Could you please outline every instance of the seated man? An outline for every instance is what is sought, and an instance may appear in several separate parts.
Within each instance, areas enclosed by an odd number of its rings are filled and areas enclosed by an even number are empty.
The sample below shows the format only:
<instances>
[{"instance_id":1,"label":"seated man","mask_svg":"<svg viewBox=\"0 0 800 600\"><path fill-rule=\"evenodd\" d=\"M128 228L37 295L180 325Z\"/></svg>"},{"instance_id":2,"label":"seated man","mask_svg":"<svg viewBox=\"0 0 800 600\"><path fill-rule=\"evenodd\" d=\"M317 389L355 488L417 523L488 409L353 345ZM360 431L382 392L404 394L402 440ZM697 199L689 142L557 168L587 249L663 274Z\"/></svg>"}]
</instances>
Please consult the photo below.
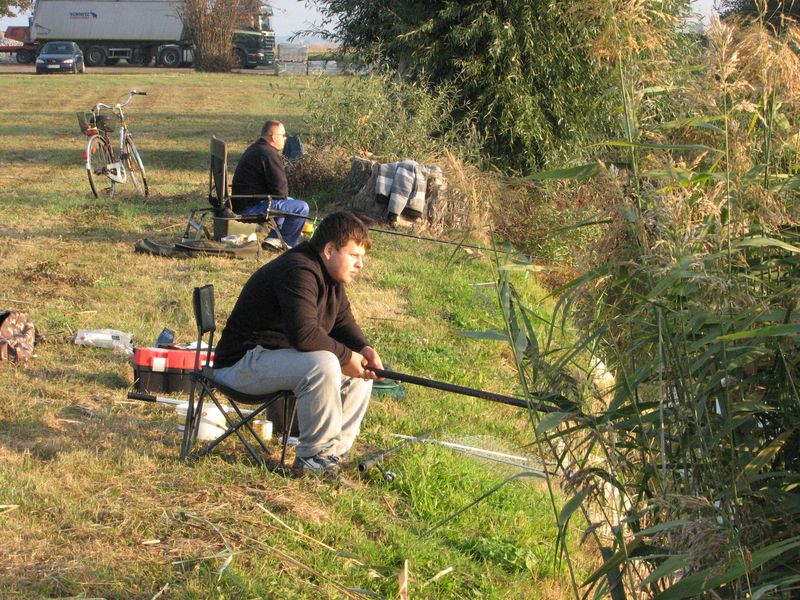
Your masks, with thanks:
<instances>
[{"instance_id":1,"label":"seated man","mask_svg":"<svg viewBox=\"0 0 800 600\"><path fill-rule=\"evenodd\" d=\"M282 154L287 135L284 125L278 121L269 120L263 125L260 138L248 147L237 164L232 181L233 211L241 215L266 213L269 200L254 198L235 198L240 195L261 196L269 196L273 198L271 205L272 209L299 215L298 218L286 217L277 219L281 235L288 246L292 247L298 244L309 208L306 202L288 197L288 184ZM281 247L276 235L271 231L264 243L277 248Z\"/></svg>"},{"instance_id":2,"label":"seated man","mask_svg":"<svg viewBox=\"0 0 800 600\"><path fill-rule=\"evenodd\" d=\"M293 469L320 473L335 470L341 458L353 445L368 406L375 374L365 367L383 368L380 356L370 345L353 317L345 289L363 267L365 253L371 246L368 229L362 220L350 212L337 212L328 216L321 222L310 240L299 245L257 270L246 283L227 321L215 351L215 379L244 393L261 394L293 389L296 399L299 440Z\"/></svg>"}]
</instances>

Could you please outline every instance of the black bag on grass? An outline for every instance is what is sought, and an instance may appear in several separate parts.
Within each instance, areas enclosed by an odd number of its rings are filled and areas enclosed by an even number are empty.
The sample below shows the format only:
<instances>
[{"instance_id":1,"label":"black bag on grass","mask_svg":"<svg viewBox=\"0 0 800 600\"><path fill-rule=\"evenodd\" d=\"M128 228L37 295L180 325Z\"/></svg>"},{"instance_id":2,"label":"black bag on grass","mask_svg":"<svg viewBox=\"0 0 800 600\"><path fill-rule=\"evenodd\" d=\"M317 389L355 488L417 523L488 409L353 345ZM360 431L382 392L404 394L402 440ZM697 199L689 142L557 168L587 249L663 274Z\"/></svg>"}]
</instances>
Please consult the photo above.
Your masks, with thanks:
<instances>
[{"instance_id":1,"label":"black bag on grass","mask_svg":"<svg viewBox=\"0 0 800 600\"><path fill-rule=\"evenodd\" d=\"M240 244L233 244L210 240L185 240L172 245L161 244L148 239L140 239L135 244L135 252L153 254L158 256L174 258L191 258L199 256L222 256L230 258L244 259L258 257L260 252L260 246L257 240Z\"/></svg>"}]
</instances>

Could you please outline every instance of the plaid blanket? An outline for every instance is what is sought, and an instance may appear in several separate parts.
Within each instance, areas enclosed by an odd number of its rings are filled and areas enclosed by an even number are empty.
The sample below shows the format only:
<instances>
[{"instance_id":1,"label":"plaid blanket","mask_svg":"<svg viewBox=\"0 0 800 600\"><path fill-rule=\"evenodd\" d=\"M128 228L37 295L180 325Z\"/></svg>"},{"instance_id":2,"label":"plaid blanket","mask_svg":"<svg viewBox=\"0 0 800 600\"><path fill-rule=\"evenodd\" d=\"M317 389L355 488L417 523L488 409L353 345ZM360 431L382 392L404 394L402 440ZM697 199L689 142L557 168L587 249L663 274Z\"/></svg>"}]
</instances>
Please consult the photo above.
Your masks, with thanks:
<instances>
[{"instance_id":1,"label":"plaid blanket","mask_svg":"<svg viewBox=\"0 0 800 600\"><path fill-rule=\"evenodd\" d=\"M388 197L388 212L398 215L402 213L405 208L421 215L425 210L425 201L428 175L430 171L428 167L411 160L404 160L393 163L380 164L376 183L375 194Z\"/></svg>"}]
</instances>

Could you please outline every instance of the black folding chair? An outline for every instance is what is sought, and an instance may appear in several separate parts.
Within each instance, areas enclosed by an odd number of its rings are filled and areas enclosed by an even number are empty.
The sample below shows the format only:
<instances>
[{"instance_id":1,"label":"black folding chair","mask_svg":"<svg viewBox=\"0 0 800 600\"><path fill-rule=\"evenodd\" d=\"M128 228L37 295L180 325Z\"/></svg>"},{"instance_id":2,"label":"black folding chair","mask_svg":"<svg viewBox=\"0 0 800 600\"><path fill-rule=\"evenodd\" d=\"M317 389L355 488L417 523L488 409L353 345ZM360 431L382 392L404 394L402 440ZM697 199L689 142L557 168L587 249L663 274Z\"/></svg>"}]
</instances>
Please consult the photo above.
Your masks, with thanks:
<instances>
[{"instance_id":1,"label":"black folding chair","mask_svg":"<svg viewBox=\"0 0 800 600\"><path fill-rule=\"evenodd\" d=\"M213 135L210 144L210 160L208 194L209 207L192 209L183 235L183 239L199 240L204 236L211 238L205 219L210 215L219 222L232 221L263 225L274 231L284 249L288 248L278 226L277 219L285 217L298 217L296 214L271 209L272 198L268 196L254 195L232 195L228 192L230 188L227 164L228 156L226 143ZM247 199L268 200L268 212L249 215L239 215L233 211L233 203L234 199Z\"/></svg>"},{"instance_id":2,"label":"black folding chair","mask_svg":"<svg viewBox=\"0 0 800 600\"><path fill-rule=\"evenodd\" d=\"M293 421L295 414L294 394L290 391L280 391L263 395L245 394L214 380L213 368L209 367L216 327L214 313L214 289L212 284L194 288L193 302L198 338L194 366L191 376L191 387L180 454L180 459L185 460L188 456L199 457L206 455L232 434L236 435L256 462L267 469L267 463L250 441L246 433L258 444L265 454L269 454L269 450L261 436L253 428L252 421L276 403L283 402L282 445L280 467L284 467L290 431L289 423ZM226 427L220 435L198 450L192 451L196 443L203 412L203 405L208 397L225 418ZM224 406L217 397L219 393L230 402L230 407ZM251 409L243 409L240 405L249 405ZM200 359L205 353L205 363Z\"/></svg>"}]
</instances>

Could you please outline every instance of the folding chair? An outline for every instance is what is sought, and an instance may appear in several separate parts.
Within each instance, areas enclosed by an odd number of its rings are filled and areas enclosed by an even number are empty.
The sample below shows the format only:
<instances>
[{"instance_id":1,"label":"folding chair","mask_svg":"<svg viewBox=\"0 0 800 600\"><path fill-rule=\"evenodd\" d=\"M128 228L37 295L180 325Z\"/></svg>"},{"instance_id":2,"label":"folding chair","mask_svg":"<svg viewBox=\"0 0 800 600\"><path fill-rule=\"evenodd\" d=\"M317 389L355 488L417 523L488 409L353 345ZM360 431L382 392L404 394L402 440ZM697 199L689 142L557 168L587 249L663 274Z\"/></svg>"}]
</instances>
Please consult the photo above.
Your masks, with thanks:
<instances>
[{"instance_id":1,"label":"folding chair","mask_svg":"<svg viewBox=\"0 0 800 600\"><path fill-rule=\"evenodd\" d=\"M208 238L212 237L206 224L206 219L210 213L218 221L234 221L244 223L253 223L267 226L275 232L283 248L288 248L278 226L277 219L284 217L297 217L298 215L268 208L266 213L247 215L240 215L235 213L232 208L232 200L237 199L246 199L267 200L270 207L272 200L271 196L247 195L233 195L229 193L230 186L228 178L227 160L228 156L226 143L212 135L210 146L210 160L208 194L209 207L192 209L182 239L200 240L204 235Z\"/></svg>"},{"instance_id":2,"label":"folding chair","mask_svg":"<svg viewBox=\"0 0 800 600\"><path fill-rule=\"evenodd\" d=\"M280 465L284 469L290 430L289 424L295 417L294 396L291 391L282 391L261 395L253 395L240 392L215 380L213 370L209 366L216 327L214 313L214 289L212 284L194 288L193 304L198 333L198 338L194 366L191 376L191 387L179 459L184 460L191 454L197 458L209 453L220 443L233 434L239 438L249 453L260 466L267 468L266 462L249 440L247 432L266 454L270 453L264 441L252 426L252 421L276 403L283 402L282 445ZM199 428L203 413L203 403L209 398L225 418L226 427L222 433L194 453L192 449L197 441ZM230 404L230 408L222 405L217 394L224 396ZM251 409L243 409L240 405L249 405ZM200 358L205 352L205 364Z\"/></svg>"}]
</instances>

